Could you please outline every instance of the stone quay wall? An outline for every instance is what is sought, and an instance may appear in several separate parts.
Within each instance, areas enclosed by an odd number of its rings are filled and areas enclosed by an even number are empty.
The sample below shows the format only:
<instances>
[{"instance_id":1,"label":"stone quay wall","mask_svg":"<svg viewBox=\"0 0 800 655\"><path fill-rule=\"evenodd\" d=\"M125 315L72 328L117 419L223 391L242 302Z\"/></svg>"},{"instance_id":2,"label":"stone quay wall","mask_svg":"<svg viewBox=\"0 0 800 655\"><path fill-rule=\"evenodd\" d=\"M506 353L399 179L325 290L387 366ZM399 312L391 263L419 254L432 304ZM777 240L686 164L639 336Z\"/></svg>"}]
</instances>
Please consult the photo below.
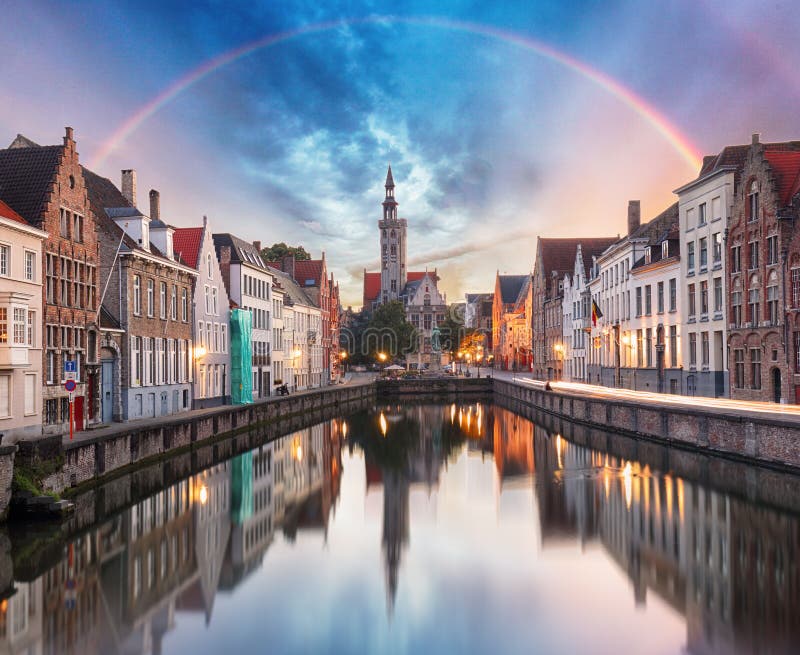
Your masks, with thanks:
<instances>
[{"instance_id":1,"label":"stone quay wall","mask_svg":"<svg viewBox=\"0 0 800 655\"><path fill-rule=\"evenodd\" d=\"M583 424L630 436L641 437L671 445L727 456L756 463L800 469L800 416L783 415L778 411L771 413L749 412L745 410L697 406L689 407L654 399L619 399L592 397L576 391L554 390L546 391L542 388L526 384L494 379L494 393L531 407Z\"/></svg>"},{"instance_id":2,"label":"stone quay wall","mask_svg":"<svg viewBox=\"0 0 800 655\"><path fill-rule=\"evenodd\" d=\"M98 435L87 434L71 442L62 442L60 436L29 443L16 455L19 462L26 465L34 464L36 460L52 460L63 454L63 467L43 480L44 491L62 493L70 489L116 475L126 470L145 466L160 459L185 452L194 453L200 449L216 442L232 438L239 433L248 433L256 427L286 420L294 416L318 415L322 409L335 408L366 399L375 400L375 384L333 385L282 397L270 398L253 404L221 407L203 410L199 413L128 424L121 424L113 429L98 430ZM3 456L0 451L0 509L2 509ZM13 470L13 453L11 459Z\"/></svg>"}]
</instances>

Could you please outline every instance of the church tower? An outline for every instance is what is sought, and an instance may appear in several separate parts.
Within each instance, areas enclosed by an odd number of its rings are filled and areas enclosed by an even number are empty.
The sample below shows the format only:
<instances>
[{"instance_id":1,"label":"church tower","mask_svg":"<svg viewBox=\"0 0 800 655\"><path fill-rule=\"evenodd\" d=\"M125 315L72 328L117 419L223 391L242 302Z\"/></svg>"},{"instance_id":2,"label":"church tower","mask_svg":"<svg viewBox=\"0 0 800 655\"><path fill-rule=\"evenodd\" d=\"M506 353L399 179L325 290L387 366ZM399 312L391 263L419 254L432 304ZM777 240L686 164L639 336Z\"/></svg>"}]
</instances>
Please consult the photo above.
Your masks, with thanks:
<instances>
[{"instance_id":1,"label":"church tower","mask_svg":"<svg viewBox=\"0 0 800 655\"><path fill-rule=\"evenodd\" d=\"M406 219L398 219L397 214L398 203L395 199L394 192L395 187L392 175L391 166L389 166L385 184L386 195L382 204L383 208L383 217L378 224L380 232L381 256L381 294L379 302L383 303L392 300L397 300L406 283L407 278L406 263L406 239L407 223Z\"/></svg>"}]
</instances>

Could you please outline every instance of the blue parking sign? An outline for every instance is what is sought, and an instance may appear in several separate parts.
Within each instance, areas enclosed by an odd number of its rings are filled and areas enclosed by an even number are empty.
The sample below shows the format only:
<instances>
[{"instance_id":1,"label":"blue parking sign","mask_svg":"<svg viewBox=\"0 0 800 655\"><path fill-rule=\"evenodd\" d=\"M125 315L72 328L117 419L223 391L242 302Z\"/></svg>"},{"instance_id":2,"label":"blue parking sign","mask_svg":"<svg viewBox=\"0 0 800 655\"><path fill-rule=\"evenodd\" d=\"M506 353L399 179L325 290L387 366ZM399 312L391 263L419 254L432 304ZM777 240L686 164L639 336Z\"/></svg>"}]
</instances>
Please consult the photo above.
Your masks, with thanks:
<instances>
[{"instance_id":1,"label":"blue parking sign","mask_svg":"<svg viewBox=\"0 0 800 655\"><path fill-rule=\"evenodd\" d=\"M77 373L76 364L76 360L64 360L64 373Z\"/></svg>"}]
</instances>

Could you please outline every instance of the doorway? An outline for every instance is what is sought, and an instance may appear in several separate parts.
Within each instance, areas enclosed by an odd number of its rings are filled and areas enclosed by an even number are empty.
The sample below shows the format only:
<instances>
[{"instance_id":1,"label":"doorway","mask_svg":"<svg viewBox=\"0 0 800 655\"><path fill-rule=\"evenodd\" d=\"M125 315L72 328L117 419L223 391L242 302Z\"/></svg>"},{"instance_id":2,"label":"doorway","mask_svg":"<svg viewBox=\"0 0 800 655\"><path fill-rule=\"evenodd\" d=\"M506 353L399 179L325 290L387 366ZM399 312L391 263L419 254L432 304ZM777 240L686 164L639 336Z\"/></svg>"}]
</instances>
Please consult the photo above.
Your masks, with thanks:
<instances>
[{"instance_id":1,"label":"doorway","mask_svg":"<svg viewBox=\"0 0 800 655\"><path fill-rule=\"evenodd\" d=\"M113 380L114 366L113 360L102 360L101 379L101 419L103 423L110 423L113 419Z\"/></svg>"},{"instance_id":2,"label":"doorway","mask_svg":"<svg viewBox=\"0 0 800 655\"><path fill-rule=\"evenodd\" d=\"M74 428L76 432L84 430L84 396L76 396L74 400L73 412Z\"/></svg>"},{"instance_id":3,"label":"doorway","mask_svg":"<svg viewBox=\"0 0 800 655\"><path fill-rule=\"evenodd\" d=\"M781 374L779 369L776 367L772 369L773 402L780 403L782 394L781 383Z\"/></svg>"}]
</instances>

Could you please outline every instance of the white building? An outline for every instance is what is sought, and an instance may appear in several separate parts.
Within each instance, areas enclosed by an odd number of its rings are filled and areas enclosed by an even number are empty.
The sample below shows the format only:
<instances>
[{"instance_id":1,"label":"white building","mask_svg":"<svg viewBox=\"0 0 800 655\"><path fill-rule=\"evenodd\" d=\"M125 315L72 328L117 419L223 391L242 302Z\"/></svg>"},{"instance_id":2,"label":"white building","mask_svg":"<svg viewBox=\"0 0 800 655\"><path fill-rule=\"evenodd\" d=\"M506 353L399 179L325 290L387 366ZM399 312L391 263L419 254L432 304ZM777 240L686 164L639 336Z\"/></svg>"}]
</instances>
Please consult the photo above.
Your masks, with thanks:
<instances>
[{"instance_id":1,"label":"white building","mask_svg":"<svg viewBox=\"0 0 800 655\"><path fill-rule=\"evenodd\" d=\"M438 277L435 271L431 273L426 271L421 279L407 282L401 299L404 303L407 318L418 334L417 354L411 356L412 362L416 361L417 366L431 365L435 367L439 364L438 353L434 352L432 343L433 329L444 322L447 309L446 296L439 292L437 285Z\"/></svg>"},{"instance_id":2,"label":"white building","mask_svg":"<svg viewBox=\"0 0 800 655\"><path fill-rule=\"evenodd\" d=\"M229 301L216 255L212 235L208 227L208 221L204 215L202 227L178 228L173 235L173 246L176 258L196 270L198 275L193 294L193 330L195 347L194 360L195 373L194 380L193 409L224 405L230 395L230 366L229 334L230 314Z\"/></svg>"},{"instance_id":3,"label":"white building","mask_svg":"<svg viewBox=\"0 0 800 655\"><path fill-rule=\"evenodd\" d=\"M686 299L686 312L680 327L680 339L687 347L685 383L685 394L720 397L729 395L728 365L726 353L727 335L726 308L727 289L724 250L725 234L730 210L734 201L734 180L738 161L748 146L726 147L717 157L707 158L697 178L676 190L679 200L680 240L684 255L681 264L681 297Z\"/></svg>"},{"instance_id":4,"label":"white building","mask_svg":"<svg viewBox=\"0 0 800 655\"><path fill-rule=\"evenodd\" d=\"M668 391L674 388L674 371L666 382L666 370L676 358L680 367L679 344L666 351L670 325L675 325L679 314L679 300L676 292L678 271L673 267L678 263L677 218L677 203L644 225L640 224L640 201L630 201L628 211L628 236L615 243L598 257L589 283L590 297L588 311L591 325L591 298L596 302L602 315L591 328L591 341L587 343L587 381L597 384L653 391ZM679 380L676 391L682 387Z\"/></svg>"},{"instance_id":5,"label":"white building","mask_svg":"<svg viewBox=\"0 0 800 655\"><path fill-rule=\"evenodd\" d=\"M7 444L23 438L40 436L42 431L42 370L43 364L41 327L43 323L42 296L42 242L48 233L32 227L6 204L0 201L0 430Z\"/></svg>"},{"instance_id":6,"label":"white building","mask_svg":"<svg viewBox=\"0 0 800 655\"><path fill-rule=\"evenodd\" d=\"M281 315L282 330L281 334L283 353L282 380L292 390L300 390L320 386L324 380L324 347L320 337L322 326L322 311L289 274L277 269L272 269L276 279L276 287L280 289L283 297L281 308Z\"/></svg>"},{"instance_id":7,"label":"white building","mask_svg":"<svg viewBox=\"0 0 800 655\"><path fill-rule=\"evenodd\" d=\"M564 276L562 305L563 311L563 338L564 358L563 379L570 381L587 381L587 369L589 342L589 334L587 330L591 325L591 299L588 284L594 261L585 261L582 246L578 243L573 273Z\"/></svg>"},{"instance_id":8,"label":"white building","mask_svg":"<svg viewBox=\"0 0 800 655\"><path fill-rule=\"evenodd\" d=\"M264 398L272 393L272 299L272 288L275 283L275 271L262 259L260 242L249 243L229 233L213 234L217 256L228 293L229 298L242 309L250 311L252 318L252 357L253 399Z\"/></svg>"}]
</instances>

